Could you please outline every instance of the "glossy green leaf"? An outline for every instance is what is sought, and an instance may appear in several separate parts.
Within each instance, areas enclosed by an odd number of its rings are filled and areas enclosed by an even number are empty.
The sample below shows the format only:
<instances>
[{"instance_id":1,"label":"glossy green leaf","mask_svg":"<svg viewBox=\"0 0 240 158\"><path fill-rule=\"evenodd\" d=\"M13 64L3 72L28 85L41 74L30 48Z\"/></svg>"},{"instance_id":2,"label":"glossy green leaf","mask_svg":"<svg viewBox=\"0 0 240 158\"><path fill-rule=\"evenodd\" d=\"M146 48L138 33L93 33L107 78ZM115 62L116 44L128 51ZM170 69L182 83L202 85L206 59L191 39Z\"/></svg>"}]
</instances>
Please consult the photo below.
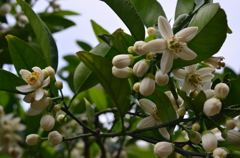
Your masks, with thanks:
<instances>
[{"instance_id":1,"label":"glossy green leaf","mask_svg":"<svg viewBox=\"0 0 240 158\"><path fill-rule=\"evenodd\" d=\"M206 99L206 94L202 91L200 91L198 95L192 100L192 104L194 107L195 113L198 114L202 112L203 111L203 107L205 102L207 98Z\"/></svg>"},{"instance_id":2,"label":"glossy green leaf","mask_svg":"<svg viewBox=\"0 0 240 158\"><path fill-rule=\"evenodd\" d=\"M89 51L93 48L87 43L82 41L79 41L79 40L75 42L85 51Z\"/></svg>"},{"instance_id":3,"label":"glossy green leaf","mask_svg":"<svg viewBox=\"0 0 240 158\"><path fill-rule=\"evenodd\" d=\"M100 34L110 34L110 33L98 24L94 21L92 20L91 19L91 24L94 31L95 35L99 42L102 42L102 39L98 37Z\"/></svg>"},{"instance_id":4,"label":"glossy green leaf","mask_svg":"<svg viewBox=\"0 0 240 158\"><path fill-rule=\"evenodd\" d=\"M112 74L112 66L111 62L107 59L101 56L86 52L82 51L84 52L78 52L77 54L82 62L90 69L91 69L96 76L99 82L103 87L106 92L110 97L116 107L119 109L121 117L123 117L129 109L130 105L130 100L126 97L129 96L131 92L129 84L127 79L123 79L117 78Z\"/></svg>"},{"instance_id":5,"label":"glossy green leaf","mask_svg":"<svg viewBox=\"0 0 240 158\"><path fill-rule=\"evenodd\" d=\"M0 90L7 91L9 92L23 94L15 89L17 88L15 87L26 84L26 82L22 79L10 72L2 69L0 69Z\"/></svg>"},{"instance_id":6,"label":"glossy green leaf","mask_svg":"<svg viewBox=\"0 0 240 158\"><path fill-rule=\"evenodd\" d=\"M128 28L133 36L136 40L144 40L145 35L145 31L143 22L138 12L133 4L130 0L109 0L101 0L103 1L114 11L125 24Z\"/></svg>"},{"instance_id":7,"label":"glossy green leaf","mask_svg":"<svg viewBox=\"0 0 240 158\"><path fill-rule=\"evenodd\" d=\"M173 69L180 68L185 66L194 64L200 62L209 58L213 55L218 52L225 40L228 26L227 25L226 15L224 11L225 10L220 9L219 4L207 4L202 7L194 17L189 25L190 26L198 26L198 32L196 36L188 43L188 47L194 51L197 55L197 57L193 60L188 61L180 59L175 59L173 65Z\"/></svg>"},{"instance_id":8,"label":"glossy green leaf","mask_svg":"<svg viewBox=\"0 0 240 158\"><path fill-rule=\"evenodd\" d=\"M194 9L193 12L198 10L198 9L204 5L205 1L206 0L194 0L195 4L196 4Z\"/></svg>"},{"instance_id":9,"label":"glossy green leaf","mask_svg":"<svg viewBox=\"0 0 240 158\"><path fill-rule=\"evenodd\" d=\"M171 103L171 102L165 93L160 90L156 88L152 95L155 103L157 107L159 116L161 119L163 123L167 123L173 121L177 119L176 112L174 108Z\"/></svg>"},{"instance_id":10,"label":"glossy green leaf","mask_svg":"<svg viewBox=\"0 0 240 158\"><path fill-rule=\"evenodd\" d=\"M71 16L75 15L79 15L80 14L72 11L64 10L60 10L58 11L51 12L49 13L50 12L39 13L40 16L44 15L45 16L52 15L61 17L65 16L69 16L73 15Z\"/></svg>"},{"instance_id":11,"label":"glossy green leaf","mask_svg":"<svg viewBox=\"0 0 240 158\"><path fill-rule=\"evenodd\" d=\"M18 72L22 69L26 69L30 71L32 70L32 68L36 66L41 68L42 69L43 69L48 66L47 65L45 60L41 54L24 41L16 37L11 35L7 35L6 38L8 42L9 48L9 49L13 63L17 72Z\"/></svg>"},{"instance_id":12,"label":"glossy green leaf","mask_svg":"<svg viewBox=\"0 0 240 158\"><path fill-rule=\"evenodd\" d=\"M238 104L240 104L239 90L240 88L240 77L238 77L238 78L231 81L230 83L231 85L229 93L226 98L223 102L224 103L223 105L225 108L228 104L228 106Z\"/></svg>"},{"instance_id":13,"label":"glossy green leaf","mask_svg":"<svg viewBox=\"0 0 240 158\"><path fill-rule=\"evenodd\" d=\"M88 126L91 127L93 125L95 118L94 104L91 104L88 100L84 98L86 106L86 113L88 122Z\"/></svg>"},{"instance_id":14,"label":"glossy green leaf","mask_svg":"<svg viewBox=\"0 0 240 158\"><path fill-rule=\"evenodd\" d=\"M146 27L151 27L156 24L157 24L158 18L160 15L166 17L165 13L161 5L158 1L154 0L140 0L142 1L136 0L131 0L131 1L134 5L137 11L144 23Z\"/></svg>"},{"instance_id":15,"label":"glossy green leaf","mask_svg":"<svg viewBox=\"0 0 240 158\"><path fill-rule=\"evenodd\" d=\"M195 4L193 0L178 0L177 3L176 9L175 12L175 19L176 21L177 17L183 14L188 14L193 11L194 6Z\"/></svg>"},{"instance_id":16,"label":"glossy green leaf","mask_svg":"<svg viewBox=\"0 0 240 158\"><path fill-rule=\"evenodd\" d=\"M26 2L22 0L17 0L18 4L22 7L22 9L27 17L28 17L30 23L36 35L40 45L42 49L43 55L46 61L47 65L48 65L52 66L55 70L55 71L57 70L58 62L58 52L56 44L49 30L38 16Z\"/></svg>"}]
</instances>

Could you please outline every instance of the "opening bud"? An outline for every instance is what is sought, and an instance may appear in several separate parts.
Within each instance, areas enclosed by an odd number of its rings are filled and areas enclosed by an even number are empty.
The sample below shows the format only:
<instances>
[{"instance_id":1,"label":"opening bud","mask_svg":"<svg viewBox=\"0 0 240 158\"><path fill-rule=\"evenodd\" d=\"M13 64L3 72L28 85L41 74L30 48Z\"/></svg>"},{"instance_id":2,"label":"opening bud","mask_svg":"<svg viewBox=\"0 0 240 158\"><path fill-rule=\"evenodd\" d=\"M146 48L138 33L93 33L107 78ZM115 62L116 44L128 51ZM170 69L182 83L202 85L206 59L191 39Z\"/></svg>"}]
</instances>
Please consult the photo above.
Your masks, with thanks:
<instances>
[{"instance_id":1,"label":"opening bud","mask_svg":"<svg viewBox=\"0 0 240 158\"><path fill-rule=\"evenodd\" d=\"M135 43L133 47L133 51L138 54L141 55L145 55L147 52L148 54L148 52L142 49L142 46L147 43L143 41L138 41L136 42Z\"/></svg>"},{"instance_id":2,"label":"opening bud","mask_svg":"<svg viewBox=\"0 0 240 158\"><path fill-rule=\"evenodd\" d=\"M34 145L38 144L41 140L41 137L39 135L35 134L29 134L26 138L26 140L25 140L28 145Z\"/></svg>"},{"instance_id":3,"label":"opening bud","mask_svg":"<svg viewBox=\"0 0 240 158\"><path fill-rule=\"evenodd\" d=\"M213 150L217 148L218 141L217 140L217 139L214 134L210 131L204 131L202 134L202 145L204 149L208 152L212 152Z\"/></svg>"},{"instance_id":4,"label":"opening bud","mask_svg":"<svg viewBox=\"0 0 240 158\"><path fill-rule=\"evenodd\" d=\"M51 143L52 145L56 145L61 143L63 139L62 135L60 134L58 133L60 132L54 131L50 132L48 135L48 139Z\"/></svg>"},{"instance_id":5,"label":"opening bud","mask_svg":"<svg viewBox=\"0 0 240 158\"><path fill-rule=\"evenodd\" d=\"M206 100L204 104L203 110L205 114L205 115L209 116L213 116L219 113L221 109L222 105L221 101L219 99L215 98L211 98L207 100Z\"/></svg>"},{"instance_id":6,"label":"opening bud","mask_svg":"<svg viewBox=\"0 0 240 158\"><path fill-rule=\"evenodd\" d=\"M112 68L112 73L115 77L120 78L128 78L132 76L133 72L132 73L132 68L128 67L120 68L118 68L114 66Z\"/></svg>"},{"instance_id":7,"label":"opening bud","mask_svg":"<svg viewBox=\"0 0 240 158\"><path fill-rule=\"evenodd\" d=\"M147 72L150 66L150 62L147 60L144 59L139 61L134 65L133 69L133 73L138 77L143 77Z\"/></svg>"},{"instance_id":8,"label":"opening bud","mask_svg":"<svg viewBox=\"0 0 240 158\"><path fill-rule=\"evenodd\" d=\"M150 74L147 74L144 78L140 84L140 88L139 90L142 95L147 96L151 95L154 91L155 89L155 79L154 75Z\"/></svg>"},{"instance_id":9,"label":"opening bud","mask_svg":"<svg viewBox=\"0 0 240 158\"><path fill-rule=\"evenodd\" d=\"M161 142L157 143L154 147L154 151L155 155L157 155L159 157L166 157L170 155L173 151L174 150L173 145L172 143L166 142Z\"/></svg>"},{"instance_id":10,"label":"opening bud","mask_svg":"<svg viewBox=\"0 0 240 158\"><path fill-rule=\"evenodd\" d=\"M229 92L229 88L227 84L223 83L218 83L215 87L214 89L216 97L220 99L221 99L221 100L226 98Z\"/></svg>"},{"instance_id":11,"label":"opening bud","mask_svg":"<svg viewBox=\"0 0 240 158\"><path fill-rule=\"evenodd\" d=\"M112 60L112 63L115 67L121 69L119 68L124 68L130 65L134 62L134 57L130 54L123 54L115 56Z\"/></svg>"},{"instance_id":12,"label":"opening bud","mask_svg":"<svg viewBox=\"0 0 240 158\"><path fill-rule=\"evenodd\" d=\"M48 114L45 115L41 118L40 123L41 128L45 130L45 131L49 131L53 129L55 122L55 120L52 115Z\"/></svg>"}]
</instances>

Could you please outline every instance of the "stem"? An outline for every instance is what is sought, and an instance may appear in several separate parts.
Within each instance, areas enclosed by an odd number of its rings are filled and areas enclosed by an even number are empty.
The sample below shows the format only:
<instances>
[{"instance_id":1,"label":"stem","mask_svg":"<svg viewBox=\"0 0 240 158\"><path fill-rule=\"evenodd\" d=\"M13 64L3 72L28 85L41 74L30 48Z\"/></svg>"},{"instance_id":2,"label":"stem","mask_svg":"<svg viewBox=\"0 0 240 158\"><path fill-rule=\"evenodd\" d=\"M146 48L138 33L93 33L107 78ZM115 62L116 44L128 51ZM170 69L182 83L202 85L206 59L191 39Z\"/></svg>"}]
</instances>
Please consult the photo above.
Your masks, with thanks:
<instances>
[{"instance_id":1,"label":"stem","mask_svg":"<svg viewBox=\"0 0 240 158\"><path fill-rule=\"evenodd\" d=\"M195 156L205 157L209 154L205 153L199 153L191 152L178 148L176 146L174 151L183 155L184 156L190 156L188 155Z\"/></svg>"},{"instance_id":2,"label":"stem","mask_svg":"<svg viewBox=\"0 0 240 158\"><path fill-rule=\"evenodd\" d=\"M68 138L64 138L63 142L66 141L70 141L81 138L92 136L95 136L93 134L87 133L89 134L84 134L74 137Z\"/></svg>"}]
</instances>

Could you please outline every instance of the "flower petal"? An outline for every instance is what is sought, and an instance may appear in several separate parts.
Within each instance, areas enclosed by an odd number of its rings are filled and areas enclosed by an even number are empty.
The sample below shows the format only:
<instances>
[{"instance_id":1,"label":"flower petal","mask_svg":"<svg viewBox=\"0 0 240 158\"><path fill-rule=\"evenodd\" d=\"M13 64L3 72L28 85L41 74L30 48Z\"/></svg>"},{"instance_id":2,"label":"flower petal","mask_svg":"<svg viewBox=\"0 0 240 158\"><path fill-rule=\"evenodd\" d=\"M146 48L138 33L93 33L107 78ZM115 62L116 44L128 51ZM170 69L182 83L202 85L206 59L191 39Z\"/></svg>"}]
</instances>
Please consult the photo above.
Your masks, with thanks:
<instances>
[{"instance_id":1,"label":"flower petal","mask_svg":"<svg viewBox=\"0 0 240 158\"><path fill-rule=\"evenodd\" d=\"M161 34L164 39L166 40L170 39L173 35L173 34L170 24L167 20L167 19L162 16L159 16L158 19L158 27Z\"/></svg>"},{"instance_id":2,"label":"flower petal","mask_svg":"<svg viewBox=\"0 0 240 158\"><path fill-rule=\"evenodd\" d=\"M186 80L185 79L187 76L187 71L183 69L174 69L172 72L175 78L176 77L178 79L182 80Z\"/></svg>"},{"instance_id":3,"label":"flower petal","mask_svg":"<svg viewBox=\"0 0 240 158\"><path fill-rule=\"evenodd\" d=\"M154 104L151 100L145 99L140 99L139 102L141 107L146 113L150 115L153 114L154 111L156 107L155 102Z\"/></svg>"},{"instance_id":4,"label":"flower petal","mask_svg":"<svg viewBox=\"0 0 240 158\"><path fill-rule=\"evenodd\" d=\"M158 53L162 53L165 49L166 51L167 45L167 44L165 40L163 39L156 39L151 41L150 41L142 46L142 49L149 52Z\"/></svg>"},{"instance_id":5,"label":"flower petal","mask_svg":"<svg viewBox=\"0 0 240 158\"><path fill-rule=\"evenodd\" d=\"M160 65L162 73L165 74L169 72L171 70L173 62L174 57L174 53L172 51L168 50L166 50L163 54Z\"/></svg>"},{"instance_id":6,"label":"flower petal","mask_svg":"<svg viewBox=\"0 0 240 158\"><path fill-rule=\"evenodd\" d=\"M181 46L183 47L181 52L177 53L176 52L177 56L179 56L181 59L186 60L191 60L197 57L197 54L186 46L185 45Z\"/></svg>"},{"instance_id":7,"label":"flower petal","mask_svg":"<svg viewBox=\"0 0 240 158\"><path fill-rule=\"evenodd\" d=\"M195 65L186 66L185 69L188 73L193 73L197 68L198 64L193 64Z\"/></svg>"},{"instance_id":8,"label":"flower petal","mask_svg":"<svg viewBox=\"0 0 240 158\"><path fill-rule=\"evenodd\" d=\"M189 83L185 82L184 81L182 88L180 89L186 92L187 95L189 93L192 87Z\"/></svg>"},{"instance_id":9,"label":"flower petal","mask_svg":"<svg viewBox=\"0 0 240 158\"><path fill-rule=\"evenodd\" d=\"M190 27L186 28L182 30L175 34L176 37L180 36L179 37L183 40L181 41L186 42L192 39L196 34L198 30L198 27Z\"/></svg>"},{"instance_id":10,"label":"flower petal","mask_svg":"<svg viewBox=\"0 0 240 158\"><path fill-rule=\"evenodd\" d=\"M30 107L26 113L28 116L34 116L39 114L44 110L36 110L31 108Z\"/></svg>"},{"instance_id":11,"label":"flower petal","mask_svg":"<svg viewBox=\"0 0 240 158\"><path fill-rule=\"evenodd\" d=\"M158 130L159 132L165 139L170 140L170 135L167 130L166 128L159 128Z\"/></svg>"},{"instance_id":12,"label":"flower petal","mask_svg":"<svg viewBox=\"0 0 240 158\"><path fill-rule=\"evenodd\" d=\"M24 80L28 83L27 78L29 75L30 73L31 75L31 72L27 70L23 69L21 69L20 72L21 75Z\"/></svg>"},{"instance_id":13,"label":"flower petal","mask_svg":"<svg viewBox=\"0 0 240 158\"><path fill-rule=\"evenodd\" d=\"M153 116L148 116L150 117L147 117L143 119L137 124L137 128L139 129L155 126L156 125L156 121Z\"/></svg>"},{"instance_id":14,"label":"flower petal","mask_svg":"<svg viewBox=\"0 0 240 158\"><path fill-rule=\"evenodd\" d=\"M213 68L202 68L196 71L196 72L200 74L200 76L204 76L212 73L214 70Z\"/></svg>"},{"instance_id":15,"label":"flower petal","mask_svg":"<svg viewBox=\"0 0 240 158\"><path fill-rule=\"evenodd\" d=\"M39 88L36 90L35 99L37 102L38 100L39 102L40 98L41 100L44 95L44 90L42 88Z\"/></svg>"},{"instance_id":16,"label":"flower petal","mask_svg":"<svg viewBox=\"0 0 240 158\"><path fill-rule=\"evenodd\" d=\"M203 82L206 81L210 80L215 76L213 74L209 74L207 75L206 75L202 77L201 78Z\"/></svg>"},{"instance_id":17,"label":"flower petal","mask_svg":"<svg viewBox=\"0 0 240 158\"><path fill-rule=\"evenodd\" d=\"M24 85L16 87L17 90L24 93L30 92L36 90L30 85Z\"/></svg>"},{"instance_id":18,"label":"flower petal","mask_svg":"<svg viewBox=\"0 0 240 158\"><path fill-rule=\"evenodd\" d=\"M38 67L34 67L31 69L35 71L33 72L38 72L40 74L38 80L39 78L40 82L42 82L44 78L44 76L42 70Z\"/></svg>"},{"instance_id":19,"label":"flower petal","mask_svg":"<svg viewBox=\"0 0 240 158\"><path fill-rule=\"evenodd\" d=\"M50 82L50 76L44 80L42 84L42 88L48 86Z\"/></svg>"}]
</instances>

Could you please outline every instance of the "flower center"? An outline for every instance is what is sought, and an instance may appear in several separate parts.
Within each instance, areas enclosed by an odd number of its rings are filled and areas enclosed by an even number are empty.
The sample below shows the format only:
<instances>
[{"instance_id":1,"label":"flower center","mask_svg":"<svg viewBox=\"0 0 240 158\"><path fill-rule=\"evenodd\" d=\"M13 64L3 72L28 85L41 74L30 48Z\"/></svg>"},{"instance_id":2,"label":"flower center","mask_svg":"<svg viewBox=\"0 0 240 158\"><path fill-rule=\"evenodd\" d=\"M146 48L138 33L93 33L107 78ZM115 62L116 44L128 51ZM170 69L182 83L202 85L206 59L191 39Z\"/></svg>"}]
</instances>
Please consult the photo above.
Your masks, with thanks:
<instances>
[{"instance_id":1,"label":"flower center","mask_svg":"<svg viewBox=\"0 0 240 158\"><path fill-rule=\"evenodd\" d=\"M40 75L41 74L37 72L33 72L26 77L28 78L26 78L29 84L32 85L37 82Z\"/></svg>"},{"instance_id":2,"label":"flower center","mask_svg":"<svg viewBox=\"0 0 240 158\"><path fill-rule=\"evenodd\" d=\"M186 45L186 43L183 43L180 37L177 37L173 36L172 38L171 36L171 40L170 38L168 42L169 42L168 48L170 48L168 49L174 51L175 53L179 53L183 50L180 50L183 48L182 45Z\"/></svg>"},{"instance_id":3,"label":"flower center","mask_svg":"<svg viewBox=\"0 0 240 158\"><path fill-rule=\"evenodd\" d=\"M200 78L200 74L198 73L193 73L189 75L187 81L187 82L196 88L198 87L196 86L203 83L201 81L203 80Z\"/></svg>"},{"instance_id":4,"label":"flower center","mask_svg":"<svg viewBox=\"0 0 240 158\"><path fill-rule=\"evenodd\" d=\"M155 106L154 111L152 115L153 115L153 116L156 120L160 120L160 119L157 108Z\"/></svg>"}]
</instances>

